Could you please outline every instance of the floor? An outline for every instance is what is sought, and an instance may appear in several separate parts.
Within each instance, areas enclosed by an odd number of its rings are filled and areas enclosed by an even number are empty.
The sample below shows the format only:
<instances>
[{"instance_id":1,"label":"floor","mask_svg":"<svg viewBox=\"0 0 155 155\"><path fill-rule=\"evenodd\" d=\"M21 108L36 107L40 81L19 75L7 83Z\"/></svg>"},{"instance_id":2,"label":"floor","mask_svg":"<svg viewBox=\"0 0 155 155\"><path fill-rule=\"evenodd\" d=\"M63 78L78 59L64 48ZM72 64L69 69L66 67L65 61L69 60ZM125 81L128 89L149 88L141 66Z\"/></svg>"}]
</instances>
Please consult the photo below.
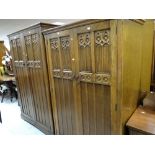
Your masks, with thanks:
<instances>
[{"instance_id":1,"label":"floor","mask_svg":"<svg viewBox=\"0 0 155 155\"><path fill-rule=\"evenodd\" d=\"M11 99L4 98L4 99L3 103L0 102L0 109L2 117L2 125L0 122L0 136L2 133L2 135L6 134L13 135L44 135L44 133L43 133L32 125L21 119L20 114L20 108L16 99L13 99L12 103L10 100ZM0 97L0 101L1 101L1 95Z\"/></svg>"}]
</instances>

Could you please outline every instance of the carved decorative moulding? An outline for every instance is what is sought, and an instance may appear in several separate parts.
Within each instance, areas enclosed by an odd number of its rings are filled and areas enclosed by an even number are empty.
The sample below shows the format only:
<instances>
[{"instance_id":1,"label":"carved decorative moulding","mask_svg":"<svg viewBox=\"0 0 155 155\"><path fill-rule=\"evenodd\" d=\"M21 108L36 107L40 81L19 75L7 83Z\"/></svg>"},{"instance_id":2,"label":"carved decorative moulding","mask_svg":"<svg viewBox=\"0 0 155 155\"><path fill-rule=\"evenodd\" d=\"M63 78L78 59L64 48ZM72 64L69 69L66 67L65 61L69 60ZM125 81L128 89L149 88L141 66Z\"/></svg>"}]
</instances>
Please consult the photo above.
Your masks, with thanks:
<instances>
[{"instance_id":1,"label":"carved decorative moulding","mask_svg":"<svg viewBox=\"0 0 155 155\"><path fill-rule=\"evenodd\" d=\"M110 85L111 83L111 78L110 74L95 74L95 83L107 85Z\"/></svg>"},{"instance_id":2,"label":"carved decorative moulding","mask_svg":"<svg viewBox=\"0 0 155 155\"><path fill-rule=\"evenodd\" d=\"M61 45L62 49L66 49L70 47L70 37L68 36L66 37L61 38Z\"/></svg>"},{"instance_id":3,"label":"carved decorative moulding","mask_svg":"<svg viewBox=\"0 0 155 155\"><path fill-rule=\"evenodd\" d=\"M94 83L106 85L110 85L111 83L111 75L109 74L100 74L96 73L96 74L85 72L80 72L79 75L79 79L80 81Z\"/></svg>"},{"instance_id":4,"label":"carved decorative moulding","mask_svg":"<svg viewBox=\"0 0 155 155\"><path fill-rule=\"evenodd\" d=\"M23 62L21 61L18 62L18 67L23 67Z\"/></svg>"},{"instance_id":5,"label":"carved decorative moulding","mask_svg":"<svg viewBox=\"0 0 155 155\"><path fill-rule=\"evenodd\" d=\"M106 46L110 45L110 30L101 30L103 31L99 31L95 32L95 42L97 46Z\"/></svg>"},{"instance_id":6,"label":"carved decorative moulding","mask_svg":"<svg viewBox=\"0 0 155 155\"><path fill-rule=\"evenodd\" d=\"M23 61L14 61L15 68L16 67L25 67L25 62Z\"/></svg>"},{"instance_id":7,"label":"carved decorative moulding","mask_svg":"<svg viewBox=\"0 0 155 155\"><path fill-rule=\"evenodd\" d=\"M58 38L54 38L50 40L50 44L52 49L57 50L58 48Z\"/></svg>"},{"instance_id":8,"label":"carved decorative moulding","mask_svg":"<svg viewBox=\"0 0 155 155\"><path fill-rule=\"evenodd\" d=\"M78 38L79 47L83 48L90 47L90 42L91 44L90 39L90 33L82 33L84 34L80 34L79 33Z\"/></svg>"},{"instance_id":9,"label":"carved decorative moulding","mask_svg":"<svg viewBox=\"0 0 155 155\"><path fill-rule=\"evenodd\" d=\"M39 61L34 61L34 67L37 68L41 68L41 62Z\"/></svg>"},{"instance_id":10,"label":"carved decorative moulding","mask_svg":"<svg viewBox=\"0 0 155 155\"><path fill-rule=\"evenodd\" d=\"M14 65L15 67L19 67L19 61L14 61Z\"/></svg>"},{"instance_id":11,"label":"carved decorative moulding","mask_svg":"<svg viewBox=\"0 0 155 155\"><path fill-rule=\"evenodd\" d=\"M79 80L85 82L93 82L93 73L81 72L79 74Z\"/></svg>"},{"instance_id":12,"label":"carved decorative moulding","mask_svg":"<svg viewBox=\"0 0 155 155\"><path fill-rule=\"evenodd\" d=\"M68 79L72 80L74 77L74 73L71 71L63 71L62 75L63 79Z\"/></svg>"},{"instance_id":13,"label":"carved decorative moulding","mask_svg":"<svg viewBox=\"0 0 155 155\"><path fill-rule=\"evenodd\" d=\"M26 63L23 61L19 61L20 68L21 67L26 67Z\"/></svg>"},{"instance_id":14,"label":"carved decorative moulding","mask_svg":"<svg viewBox=\"0 0 155 155\"><path fill-rule=\"evenodd\" d=\"M61 73L60 69L56 69L54 70L53 71L53 77L60 78L61 78Z\"/></svg>"},{"instance_id":15,"label":"carved decorative moulding","mask_svg":"<svg viewBox=\"0 0 155 155\"><path fill-rule=\"evenodd\" d=\"M31 36L29 35L30 36L26 36L25 39L25 45L27 46L31 45Z\"/></svg>"},{"instance_id":16,"label":"carved decorative moulding","mask_svg":"<svg viewBox=\"0 0 155 155\"><path fill-rule=\"evenodd\" d=\"M18 61L18 67L22 67L22 63L24 63L22 61Z\"/></svg>"},{"instance_id":17,"label":"carved decorative moulding","mask_svg":"<svg viewBox=\"0 0 155 155\"><path fill-rule=\"evenodd\" d=\"M38 42L38 34L33 34L32 37L32 42L33 44L37 44Z\"/></svg>"},{"instance_id":18,"label":"carved decorative moulding","mask_svg":"<svg viewBox=\"0 0 155 155\"><path fill-rule=\"evenodd\" d=\"M34 67L34 61L27 61L27 67L32 68Z\"/></svg>"}]
</instances>

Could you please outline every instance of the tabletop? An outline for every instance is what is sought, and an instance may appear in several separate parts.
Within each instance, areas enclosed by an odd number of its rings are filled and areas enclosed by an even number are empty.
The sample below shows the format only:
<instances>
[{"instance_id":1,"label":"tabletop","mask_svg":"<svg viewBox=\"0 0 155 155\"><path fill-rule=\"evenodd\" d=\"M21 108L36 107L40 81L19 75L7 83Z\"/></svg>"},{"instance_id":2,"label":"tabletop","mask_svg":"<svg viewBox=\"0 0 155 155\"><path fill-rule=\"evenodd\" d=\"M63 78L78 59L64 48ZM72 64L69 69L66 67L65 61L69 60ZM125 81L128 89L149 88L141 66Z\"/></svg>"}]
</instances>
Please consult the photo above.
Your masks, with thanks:
<instances>
[{"instance_id":1,"label":"tabletop","mask_svg":"<svg viewBox=\"0 0 155 155\"><path fill-rule=\"evenodd\" d=\"M141 106L139 106L133 114L127 123L127 125L128 127L136 129L150 134L155 134L155 111L147 108L145 108Z\"/></svg>"}]
</instances>

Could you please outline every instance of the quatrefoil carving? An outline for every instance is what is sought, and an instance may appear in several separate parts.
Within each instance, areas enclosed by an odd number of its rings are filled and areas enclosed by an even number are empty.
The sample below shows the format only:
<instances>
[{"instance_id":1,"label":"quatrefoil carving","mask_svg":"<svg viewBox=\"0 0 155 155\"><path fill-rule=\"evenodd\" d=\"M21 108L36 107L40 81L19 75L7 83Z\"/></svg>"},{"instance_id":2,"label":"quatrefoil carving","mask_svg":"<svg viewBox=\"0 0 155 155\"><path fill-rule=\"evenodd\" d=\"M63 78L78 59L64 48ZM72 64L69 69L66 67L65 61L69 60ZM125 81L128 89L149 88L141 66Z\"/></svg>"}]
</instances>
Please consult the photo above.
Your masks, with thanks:
<instances>
[{"instance_id":1,"label":"quatrefoil carving","mask_svg":"<svg viewBox=\"0 0 155 155\"><path fill-rule=\"evenodd\" d=\"M35 68L40 68L41 66L41 62L39 61L34 61L34 64Z\"/></svg>"},{"instance_id":2,"label":"quatrefoil carving","mask_svg":"<svg viewBox=\"0 0 155 155\"><path fill-rule=\"evenodd\" d=\"M31 43L31 36L26 36L25 38L25 42L26 46L29 46Z\"/></svg>"},{"instance_id":3,"label":"quatrefoil carving","mask_svg":"<svg viewBox=\"0 0 155 155\"><path fill-rule=\"evenodd\" d=\"M63 71L63 78L66 79L71 79L69 80L73 79L74 75L72 71Z\"/></svg>"},{"instance_id":4,"label":"quatrefoil carving","mask_svg":"<svg viewBox=\"0 0 155 155\"><path fill-rule=\"evenodd\" d=\"M70 38L68 37L65 37L61 38L61 46L63 49L67 49L70 45Z\"/></svg>"},{"instance_id":5,"label":"quatrefoil carving","mask_svg":"<svg viewBox=\"0 0 155 155\"><path fill-rule=\"evenodd\" d=\"M85 34L80 34L78 38L79 44L79 46L85 48L90 46L90 33L83 33Z\"/></svg>"},{"instance_id":6,"label":"quatrefoil carving","mask_svg":"<svg viewBox=\"0 0 155 155\"><path fill-rule=\"evenodd\" d=\"M38 43L38 34L33 34L32 37L32 43L34 44Z\"/></svg>"},{"instance_id":7,"label":"quatrefoil carving","mask_svg":"<svg viewBox=\"0 0 155 155\"><path fill-rule=\"evenodd\" d=\"M51 43L51 48L55 50L58 49L58 39L57 38L51 39L50 45Z\"/></svg>"},{"instance_id":8,"label":"quatrefoil carving","mask_svg":"<svg viewBox=\"0 0 155 155\"><path fill-rule=\"evenodd\" d=\"M34 67L34 61L27 61L27 67L31 67L30 68Z\"/></svg>"},{"instance_id":9,"label":"quatrefoil carving","mask_svg":"<svg viewBox=\"0 0 155 155\"><path fill-rule=\"evenodd\" d=\"M93 74L92 73L80 72L80 81L89 82L93 82Z\"/></svg>"},{"instance_id":10,"label":"quatrefoil carving","mask_svg":"<svg viewBox=\"0 0 155 155\"><path fill-rule=\"evenodd\" d=\"M59 78L61 78L61 72L58 68L57 70L53 70L53 76Z\"/></svg>"},{"instance_id":11,"label":"quatrefoil carving","mask_svg":"<svg viewBox=\"0 0 155 155\"><path fill-rule=\"evenodd\" d=\"M14 61L15 68L16 67L20 66L18 65L18 61Z\"/></svg>"},{"instance_id":12,"label":"quatrefoil carving","mask_svg":"<svg viewBox=\"0 0 155 155\"><path fill-rule=\"evenodd\" d=\"M95 82L101 84L103 84L110 85L111 81L111 76L108 74L95 74Z\"/></svg>"},{"instance_id":13,"label":"quatrefoil carving","mask_svg":"<svg viewBox=\"0 0 155 155\"><path fill-rule=\"evenodd\" d=\"M95 32L95 41L96 45L102 46L106 46L110 44L110 30L102 30L104 31L99 31Z\"/></svg>"}]
</instances>

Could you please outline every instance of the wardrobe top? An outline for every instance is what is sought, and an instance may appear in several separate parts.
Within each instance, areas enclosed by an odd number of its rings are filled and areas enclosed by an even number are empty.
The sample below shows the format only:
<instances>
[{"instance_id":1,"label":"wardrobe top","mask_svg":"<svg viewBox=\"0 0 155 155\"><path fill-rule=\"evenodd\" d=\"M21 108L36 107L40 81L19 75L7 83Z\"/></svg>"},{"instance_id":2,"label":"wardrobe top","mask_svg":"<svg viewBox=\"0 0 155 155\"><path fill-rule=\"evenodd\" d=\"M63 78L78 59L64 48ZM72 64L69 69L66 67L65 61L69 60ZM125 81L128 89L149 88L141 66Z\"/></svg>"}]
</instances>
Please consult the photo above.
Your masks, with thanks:
<instances>
[{"instance_id":1,"label":"wardrobe top","mask_svg":"<svg viewBox=\"0 0 155 155\"><path fill-rule=\"evenodd\" d=\"M10 34L7 36L9 37L18 33L29 30L41 27L42 28L47 29L58 26L59 25L55 25L53 24L40 22L40 23L35 24L20 30Z\"/></svg>"},{"instance_id":2,"label":"wardrobe top","mask_svg":"<svg viewBox=\"0 0 155 155\"><path fill-rule=\"evenodd\" d=\"M78 27L80 26L84 26L86 25L95 23L103 21L114 20L129 20L127 19L86 19L88 20L83 20L76 22L75 22L61 26L56 27L47 29L42 31L44 35L50 34L52 31L52 33L55 32L62 30L65 30ZM128 19L133 21L135 22L143 25L145 22L145 20L141 19Z\"/></svg>"}]
</instances>

